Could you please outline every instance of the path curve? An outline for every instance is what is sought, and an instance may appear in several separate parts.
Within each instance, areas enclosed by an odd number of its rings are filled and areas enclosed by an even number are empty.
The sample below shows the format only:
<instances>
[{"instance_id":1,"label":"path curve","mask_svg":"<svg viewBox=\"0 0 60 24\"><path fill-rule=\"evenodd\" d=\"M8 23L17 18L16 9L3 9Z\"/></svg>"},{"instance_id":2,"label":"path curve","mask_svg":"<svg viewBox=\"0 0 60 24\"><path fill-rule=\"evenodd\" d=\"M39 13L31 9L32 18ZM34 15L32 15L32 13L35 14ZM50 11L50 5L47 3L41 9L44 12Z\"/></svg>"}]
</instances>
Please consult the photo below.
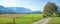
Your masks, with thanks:
<instances>
[{"instance_id":1,"label":"path curve","mask_svg":"<svg viewBox=\"0 0 60 24\"><path fill-rule=\"evenodd\" d=\"M52 17L48 18L45 18L33 23L34 24L47 24L47 23L51 18Z\"/></svg>"}]
</instances>

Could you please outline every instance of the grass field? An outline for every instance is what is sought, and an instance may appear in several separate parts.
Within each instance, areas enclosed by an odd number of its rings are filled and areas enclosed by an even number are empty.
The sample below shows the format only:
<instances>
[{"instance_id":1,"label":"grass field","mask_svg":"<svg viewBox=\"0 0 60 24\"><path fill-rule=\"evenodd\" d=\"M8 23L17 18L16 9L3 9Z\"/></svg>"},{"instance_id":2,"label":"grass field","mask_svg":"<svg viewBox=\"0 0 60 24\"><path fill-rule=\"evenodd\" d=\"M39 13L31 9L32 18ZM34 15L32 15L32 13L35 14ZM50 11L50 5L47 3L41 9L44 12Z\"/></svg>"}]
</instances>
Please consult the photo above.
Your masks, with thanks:
<instances>
[{"instance_id":1,"label":"grass field","mask_svg":"<svg viewBox=\"0 0 60 24\"><path fill-rule=\"evenodd\" d=\"M26 15L27 14L0 14L0 18L7 18L18 17Z\"/></svg>"},{"instance_id":2,"label":"grass field","mask_svg":"<svg viewBox=\"0 0 60 24\"><path fill-rule=\"evenodd\" d=\"M43 14L26 14L22 16L15 15L19 17L15 17L15 20L16 24L30 24L34 22L43 18L42 15ZM9 17L6 18L0 18L0 24L9 24L7 23L11 24L13 22L13 18L7 18ZM7 15L9 16L9 14ZM10 14L10 16L11 16L11 15Z\"/></svg>"},{"instance_id":3,"label":"grass field","mask_svg":"<svg viewBox=\"0 0 60 24\"><path fill-rule=\"evenodd\" d=\"M48 22L48 24L60 24L60 17L54 17L53 19Z\"/></svg>"}]
</instances>

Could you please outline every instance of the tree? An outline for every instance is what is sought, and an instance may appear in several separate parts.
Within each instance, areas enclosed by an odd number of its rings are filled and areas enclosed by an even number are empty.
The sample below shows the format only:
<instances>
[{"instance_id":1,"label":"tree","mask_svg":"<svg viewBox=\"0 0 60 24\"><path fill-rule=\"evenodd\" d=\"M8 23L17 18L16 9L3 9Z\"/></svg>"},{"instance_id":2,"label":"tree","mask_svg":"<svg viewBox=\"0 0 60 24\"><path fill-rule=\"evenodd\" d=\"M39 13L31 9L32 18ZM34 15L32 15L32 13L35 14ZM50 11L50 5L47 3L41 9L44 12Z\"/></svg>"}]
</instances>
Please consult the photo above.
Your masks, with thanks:
<instances>
[{"instance_id":1,"label":"tree","mask_svg":"<svg viewBox=\"0 0 60 24\"><path fill-rule=\"evenodd\" d=\"M50 17L54 15L54 14L57 15L58 13L57 7L58 9L58 7L55 3L49 2L45 5L43 12L43 15L47 17L49 17L50 15Z\"/></svg>"}]
</instances>

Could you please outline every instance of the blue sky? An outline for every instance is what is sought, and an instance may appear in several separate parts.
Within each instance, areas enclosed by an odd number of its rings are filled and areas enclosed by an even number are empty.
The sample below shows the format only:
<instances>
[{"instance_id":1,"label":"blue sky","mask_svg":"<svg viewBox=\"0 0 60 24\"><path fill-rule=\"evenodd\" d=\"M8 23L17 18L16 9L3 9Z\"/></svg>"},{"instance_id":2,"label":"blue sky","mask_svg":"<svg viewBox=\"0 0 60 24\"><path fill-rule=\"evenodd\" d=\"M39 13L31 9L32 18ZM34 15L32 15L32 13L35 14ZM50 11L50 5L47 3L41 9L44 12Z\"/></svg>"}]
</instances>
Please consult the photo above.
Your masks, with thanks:
<instances>
[{"instance_id":1,"label":"blue sky","mask_svg":"<svg viewBox=\"0 0 60 24\"><path fill-rule=\"evenodd\" d=\"M0 5L4 6L5 7L24 7L28 9L31 9L32 11L41 10L42 11L45 5L48 1L55 2L56 4L56 5L60 6L60 0L0 0Z\"/></svg>"}]
</instances>

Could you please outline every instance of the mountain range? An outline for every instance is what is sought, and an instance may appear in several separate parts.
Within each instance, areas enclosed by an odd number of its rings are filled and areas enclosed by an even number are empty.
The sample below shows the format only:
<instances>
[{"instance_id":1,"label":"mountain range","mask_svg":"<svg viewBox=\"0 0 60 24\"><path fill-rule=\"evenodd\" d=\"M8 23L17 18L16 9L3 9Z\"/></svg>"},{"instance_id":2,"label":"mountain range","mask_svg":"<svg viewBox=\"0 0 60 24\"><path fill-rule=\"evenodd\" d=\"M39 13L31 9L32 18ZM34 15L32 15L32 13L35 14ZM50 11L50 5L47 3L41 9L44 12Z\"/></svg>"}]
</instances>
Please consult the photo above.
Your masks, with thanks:
<instances>
[{"instance_id":1,"label":"mountain range","mask_svg":"<svg viewBox=\"0 0 60 24\"><path fill-rule=\"evenodd\" d=\"M40 13L42 11L32 11L29 9L27 9L23 7L8 7L0 6L0 14L8 14L6 13L11 14L19 14L30 13L35 13L33 14L37 13Z\"/></svg>"}]
</instances>

